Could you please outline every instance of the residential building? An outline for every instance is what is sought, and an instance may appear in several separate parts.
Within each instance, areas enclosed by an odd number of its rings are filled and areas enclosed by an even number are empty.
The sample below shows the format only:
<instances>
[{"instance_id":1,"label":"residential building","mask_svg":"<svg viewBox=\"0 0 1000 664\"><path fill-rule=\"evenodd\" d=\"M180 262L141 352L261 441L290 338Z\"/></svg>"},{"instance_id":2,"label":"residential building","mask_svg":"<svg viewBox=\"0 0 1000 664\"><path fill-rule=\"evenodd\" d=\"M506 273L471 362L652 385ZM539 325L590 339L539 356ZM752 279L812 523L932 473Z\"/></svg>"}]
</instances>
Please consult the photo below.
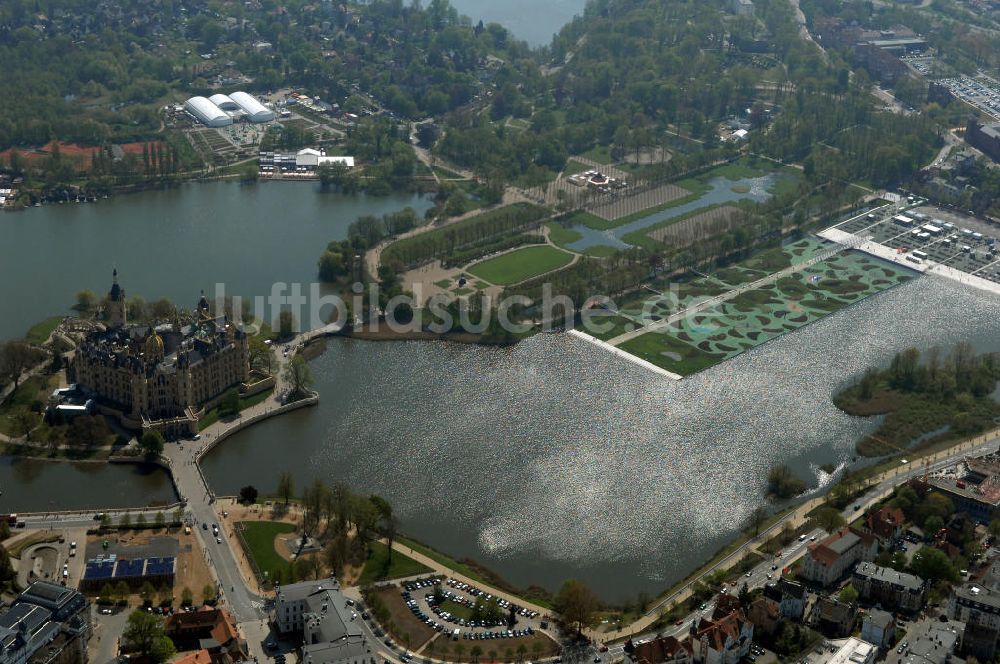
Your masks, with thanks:
<instances>
[{"instance_id":1,"label":"residential building","mask_svg":"<svg viewBox=\"0 0 1000 664\"><path fill-rule=\"evenodd\" d=\"M167 618L164 624L164 632L174 643L178 651L197 651L202 659L207 658L213 664L228 664L244 661L250 657L246 642L240 637L234 617L225 609L211 608L204 608L193 612L176 613Z\"/></svg>"},{"instance_id":2,"label":"residential building","mask_svg":"<svg viewBox=\"0 0 1000 664\"><path fill-rule=\"evenodd\" d=\"M48 582L40 581L34 583L18 596L9 609L0 614L0 664L83 664L88 661L87 643L91 635L88 600L78 591Z\"/></svg>"},{"instance_id":3,"label":"residential building","mask_svg":"<svg viewBox=\"0 0 1000 664\"><path fill-rule=\"evenodd\" d=\"M775 583L766 585L764 589L764 596L770 598L778 603L780 617L797 621L801 621L804 615L807 595L805 586L781 576Z\"/></svg>"},{"instance_id":4,"label":"residential building","mask_svg":"<svg viewBox=\"0 0 1000 664\"><path fill-rule=\"evenodd\" d=\"M905 516L901 509L894 507L884 507L868 513L865 518L864 531L877 537L882 548L889 548L901 539L905 522Z\"/></svg>"},{"instance_id":5,"label":"residential building","mask_svg":"<svg viewBox=\"0 0 1000 664\"><path fill-rule=\"evenodd\" d=\"M753 623L755 633L773 635L777 632L778 627L781 622L781 617L779 611L779 604L766 597L762 596L755 599L751 604L748 610L748 619Z\"/></svg>"},{"instance_id":6,"label":"residential building","mask_svg":"<svg viewBox=\"0 0 1000 664\"><path fill-rule=\"evenodd\" d=\"M862 598L873 603L880 603L883 607L898 609L909 612L917 612L923 607L926 595L927 584L921 578L914 575L897 571L889 567L882 567L870 562L862 562L857 565L853 574L852 584Z\"/></svg>"},{"instance_id":7,"label":"residential building","mask_svg":"<svg viewBox=\"0 0 1000 664\"><path fill-rule=\"evenodd\" d=\"M841 644L839 649L827 660L826 664L873 664L879 651L877 647L873 644L857 638L852 637L847 639Z\"/></svg>"},{"instance_id":8,"label":"residential building","mask_svg":"<svg viewBox=\"0 0 1000 664\"><path fill-rule=\"evenodd\" d=\"M964 639L966 654L973 654L981 661L991 661L996 651L997 641L1000 634L1000 593L986 586L975 583L969 583L953 589L948 605L947 615L949 619L965 623Z\"/></svg>"},{"instance_id":9,"label":"residential building","mask_svg":"<svg viewBox=\"0 0 1000 664\"><path fill-rule=\"evenodd\" d=\"M954 653L961 648L962 634L966 625L959 623L946 622L942 623L935 620L916 623L907 634L909 643L901 660L902 664L949 664Z\"/></svg>"},{"instance_id":10,"label":"residential building","mask_svg":"<svg viewBox=\"0 0 1000 664\"><path fill-rule=\"evenodd\" d=\"M738 606L738 602L727 602L728 596L721 596L711 620L703 619L696 624L692 622L691 635L692 652L694 664L735 664L750 653L750 647L752 643L754 626Z\"/></svg>"},{"instance_id":11,"label":"residential building","mask_svg":"<svg viewBox=\"0 0 1000 664\"><path fill-rule=\"evenodd\" d=\"M870 609L863 619L861 637L865 641L875 645L882 649L887 649L893 644L895 636L895 621L892 614L878 609Z\"/></svg>"},{"instance_id":12,"label":"residential building","mask_svg":"<svg viewBox=\"0 0 1000 664\"><path fill-rule=\"evenodd\" d=\"M815 582L825 587L831 585L843 576L860 561L873 561L878 551L878 543L874 536L845 526L821 541L810 546L807 554L804 558L802 570L800 576L807 580Z\"/></svg>"},{"instance_id":13,"label":"residential building","mask_svg":"<svg viewBox=\"0 0 1000 664\"><path fill-rule=\"evenodd\" d=\"M681 641L672 636L658 636L650 640L635 644L630 641L626 642L625 650L626 658L633 664L691 664L693 660L691 641L687 640Z\"/></svg>"},{"instance_id":14,"label":"residential building","mask_svg":"<svg viewBox=\"0 0 1000 664\"><path fill-rule=\"evenodd\" d=\"M841 638L849 636L853 631L857 616L857 605L844 603L830 597L820 596L813 608L810 621L819 631L832 638Z\"/></svg>"}]
</instances>

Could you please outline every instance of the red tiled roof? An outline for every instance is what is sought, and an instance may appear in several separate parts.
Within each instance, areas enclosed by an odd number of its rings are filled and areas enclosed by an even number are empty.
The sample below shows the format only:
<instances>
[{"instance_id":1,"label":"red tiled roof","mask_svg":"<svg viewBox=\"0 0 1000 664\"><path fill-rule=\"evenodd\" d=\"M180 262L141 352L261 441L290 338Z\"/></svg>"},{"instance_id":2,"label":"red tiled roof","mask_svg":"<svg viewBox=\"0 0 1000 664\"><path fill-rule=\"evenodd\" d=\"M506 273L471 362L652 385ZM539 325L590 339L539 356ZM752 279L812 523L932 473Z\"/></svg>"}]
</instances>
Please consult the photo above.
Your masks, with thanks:
<instances>
[{"instance_id":1,"label":"red tiled roof","mask_svg":"<svg viewBox=\"0 0 1000 664\"><path fill-rule=\"evenodd\" d=\"M699 640L706 639L711 648L718 651L724 650L727 639L738 641L744 624L747 620L742 610L738 609L720 618L713 614L713 621L703 620L699 625L696 635Z\"/></svg>"},{"instance_id":2,"label":"red tiled roof","mask_svg":"<svg viewBox=\"0 0 1000 664\"><path fill-rule=\"evenodd\" d=\"M173 664L211 664L211 655L207 649L201 649L182 656L176 660Z\"/></svg>"},{"instance_id":3,"label":"red tiled roof","mask_svg":"<svg viewBox=\"0 0 1000 664\"><path fill-rule=\"evenodd\" d=\"M901 509L894 507L884 507L876 511L870 512L866 518L866 524L869 530L882 538L890 537L895 534L896 529L901 528L905 521L905 517Z\"/></svg>"},{"instance_id":4,"label":"red tiled roof","mask_svg":"<svg viewBox=\"0 0 1000 664\"><path fill-rule=\"evenodd\" d=\"M666 637L658 637L650 641L636 645L631 657L639 664L661 664L666 661L675 659L678 652L685 649L689 654L694 651L687 640L682 642L672 636Z\"/></svg>"}]
</instances>

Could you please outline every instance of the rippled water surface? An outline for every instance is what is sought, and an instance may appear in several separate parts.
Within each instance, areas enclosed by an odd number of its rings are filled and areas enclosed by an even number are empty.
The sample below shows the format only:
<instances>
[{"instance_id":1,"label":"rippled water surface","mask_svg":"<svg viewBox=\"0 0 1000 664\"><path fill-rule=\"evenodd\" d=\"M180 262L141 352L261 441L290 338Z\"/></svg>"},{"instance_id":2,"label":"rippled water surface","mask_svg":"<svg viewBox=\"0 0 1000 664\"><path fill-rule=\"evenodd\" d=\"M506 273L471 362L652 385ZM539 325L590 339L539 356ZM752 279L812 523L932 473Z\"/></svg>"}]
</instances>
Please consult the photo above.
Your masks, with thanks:
<instances>
[{"instance_id":1,"label":"rippled water surface","mask_svg":"<svg viewBox=\"0 0 1000 664\"><path fill-rule=\"evenodd\" d=\"M843 415L830 404L830 393L847 378L905 346L947 345L966 338L982 348L1000 349L996 323L998 297L932 277L925 277L875 297L679 383L663 379L566 335L542 335L507 349L420 342L382 343L337 340L312 364L322 405L273 420L235 436L205 460L206 475L218 492L233 493L249 481L270 492L281 469L294 470L300 487L315 477L344 480L359 490L383 493L397 506L405 530L452 554L474 556L517 584L556 586L564 577L581 577L610 599L657 589L686 575L701 558L721 547L761 502L768 468L783 460L814 483L830 479L817 469L820 464L850 462L854 442L872 423Z\"/></svg>"}]
</instances>

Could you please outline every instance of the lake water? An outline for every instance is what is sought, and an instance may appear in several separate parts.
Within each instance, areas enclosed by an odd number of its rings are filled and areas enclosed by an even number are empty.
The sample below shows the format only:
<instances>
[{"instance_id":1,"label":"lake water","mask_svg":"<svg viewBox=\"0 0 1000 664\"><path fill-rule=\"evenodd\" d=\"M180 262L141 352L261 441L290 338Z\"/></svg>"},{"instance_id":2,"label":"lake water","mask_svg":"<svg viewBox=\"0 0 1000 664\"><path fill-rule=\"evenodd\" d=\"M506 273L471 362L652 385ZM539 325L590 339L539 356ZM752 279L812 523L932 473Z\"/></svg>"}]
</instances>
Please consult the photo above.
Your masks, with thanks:
<instances>
[{"instance_id":1,"label":"lake water","mask_svg":"<svg viewBox=\"0 0 1000 664\"><path fill-rule=\"evenodd\" d=\"M682 381L666 380L566 335L539 335L509 349L420 342L382 343L332 339L326 353L311 364L322 399L318 407L283 416L236 435L205 459L205 472L216 491L232 494L248 482L273 493L280 471L293 471L299 488L316 478L344 481L359 491L382 493L395 504L404 530L455 556L474 556L517 585L539 584L555 589L565 577L582 578L609 600L648 590L651 594L690 572L696 562L724 545L762 501L768 468L783 460L815 485L829 481L818 465L850 463L854 441L874 423L842 414L831 405L830 396L848 377L910 345L952 344L966 338L982 348L1000 350L995 314L1000 298L933 277L921 277Z\"/></svg>"},{"instance_id":2,"label":"lake water","mask_svg":"<svg viewBox=\"0 0 1000 664\"><path fill-rule=\"evenodd\" d=\"M134 464L115 464L52 462L4 457L0 457L0 513L14 513L34 511L79 509L86 510L132 507L172 503L177 499L172 483L164 471L157 466Z\"/></svg>"},{"instance_id":3,"label":"lake water","mask_svg":"<svg viewBox=\"0 0 1000 664\"><path fill-rule=\"evenodd\" d=\"M627 234L647 228L659 223L684 216L702 208L745 200L760 202L768 200L771 196L768 190L775 184L778 175L766 175L755 178L743 178L735 181L721 176L712 178L708 183L709 189L697 199L684 204L673 206L614 228L605 230L597 230L581 224L574 225L571 229L579 233L582 237L566 245L570 249L582 251L595 246L610 246L620 250L632 246L621 239Z\"/></svg>"},{"instance_id":4,"label":"lake water","mask_svg":"<svg viewBox=\"0 0 1000 664\"><path fill-rule=\"evenodd\" d=\"M462 14L469 16L475 22L479 20L498 23L509 29L517 39L526 41L533 47L549 45L554 35L577 14L582 14L586 0L451 0L451 4Z\"/></svg>"},{"instance_id":5,"label":"lake water","mask_svg":"<svg viewBox=\"0 0 1000 664\"><path fill-rule=\"evenodd\" d=\"M538 583L554 589L566 576L581 577L610 599L657 589L687 574L700 558L722 546L762 501L765 473L776 461L788 461L802 476L825 482L818 465L850 461L854 441L873 424L838 413L829 395L852 374L908 345L952 344L965 338L986 349L1000 350L995 314L1000 298L933 277L921 277L680 382L668 381L564 335L541 335L509 349L436 343L369 343L338 339L313 364L321 405L268 421L229 440L205 460L208 479L219 493L233 493L248 482L271 492L282 469L294 471L300 489L315 477L344 480L358 491L383 493L396 505L404 530L452 554L476 557L519 585ZM411 204L421 212L430 203L414 196L371 199L322 194L310 183L262 183L254 187L214 183L118 198L93 205L49 206L0 217L0 337L21 335L32 322L62 310L83 287L103 294L116 264L127 292L193 303L199 290L223 280L231 293L265 294L273 281L312 281L322 245L345 234L347 225L361 213L379 214ZM5 460L0 465L0 511L123 506L171 499L172 490L166 474L129 467Z\"/></svg>"},{"instance_id":6,"label":"lake water","mask_svg":"<svg viewBox=\"0 0 1000 664\"><path fill-rule=\"evenodd\" d=\"M274 282L310 284L316 280L318 259L328 241L345 238L348 225L363 214L383 214L411 205L422 214L430 205L429 199L406 194L375 198L320 192L318 182L261 183L251 186L216 182L184 185L176 189L125 195L91 204L49 205L0 216L0 339L22 336L32 324L54 314L69 313L79 290L90 289L100 297L110 288L112 268L117 267L126 296L141 295L149 302L164 296L183 307L194 308L203 289L211 298L217 282L224 283L227 293L237 295L269 295Z\"/></svg>"}]
</instances>

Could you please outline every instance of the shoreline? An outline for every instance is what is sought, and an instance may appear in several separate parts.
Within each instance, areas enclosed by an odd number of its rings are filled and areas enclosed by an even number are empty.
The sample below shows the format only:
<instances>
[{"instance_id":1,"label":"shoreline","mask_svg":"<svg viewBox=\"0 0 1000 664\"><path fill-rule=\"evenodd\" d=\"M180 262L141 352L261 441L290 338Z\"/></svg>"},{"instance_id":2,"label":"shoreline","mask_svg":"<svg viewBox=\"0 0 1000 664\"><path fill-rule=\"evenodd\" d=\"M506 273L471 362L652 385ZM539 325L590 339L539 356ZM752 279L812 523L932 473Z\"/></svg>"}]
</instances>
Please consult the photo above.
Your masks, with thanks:
<instances>
[{"instance_id":1,"label":"shoreline","mask_svg":"<svg viewBox=\"0 0 1000 664\"><path fill-rule=\"evenodd\" d=\"M690 572L670 585L651 588L649 610L642 614L640 621L654 621L661 610L680 604L696 582L706 574L723 569L727 570L736 565L770 534L786 522L807 521L809 516L802 511L806 506L823 503L830 488L840 482L831 482L822 493L810 496L804 502L778 510L770 516L768 526L754 537L743 531L734 533L730 540L708 557L693 561ZM208 483L201 466L203 457L232 435L259 422L283 413L318 404L319 393L289 404L277 405L267 402L257 405L263 410L225 422L218 422L205 430L205 438L194 455L196 470L212 499L219 497ZM325 344L327 336L338 336L366 341L444 341L480 345L514 345L518 340L498 340L470 333L436 334L424 331L395 332L380 324L380 329L321 334L308 339L299 353ZM941 457L974 445L984 445L988 436L1000 434L1000 429L924 450L909 450L883 457L868 468L866 474L885 476L904 452L914 462L907 467L916 468L918 459ZM536 583L524 588L516 588L487 566L470 557L460 560L420 540L418 534L409 538L455 565L471 567L485 577L481 583L510 591L529 602L533 585L544 588ZM125 463L160 466L167 472L179 502L174 504L186 505L187 501L180 493L177 479L168 457L150 463L141 457L113 455L105 459L76 460L72 459L20 456L11 458L76 463ZM36 515L81 511L77 509L58 510L23 513ZM148 509L144 507L103 508L107 511Z\"/></svg>"},{"instance_id":2,"label":"shoreline","mask_svg":"<svg viewBox=\"0 0 1000 664\"><path fill-rule=\"evenodd\" d=\"M367 328L343 333L337 336L366 341L388 342L397 341L441 341L472 345L493 346L503 347L516 345L521 339L507 339L480 334L465 332L451 332L439 334L424 330L414 330L396 331L392 330L386 325L380 325L378 330Z\"/></svg>"}]
</instances>

